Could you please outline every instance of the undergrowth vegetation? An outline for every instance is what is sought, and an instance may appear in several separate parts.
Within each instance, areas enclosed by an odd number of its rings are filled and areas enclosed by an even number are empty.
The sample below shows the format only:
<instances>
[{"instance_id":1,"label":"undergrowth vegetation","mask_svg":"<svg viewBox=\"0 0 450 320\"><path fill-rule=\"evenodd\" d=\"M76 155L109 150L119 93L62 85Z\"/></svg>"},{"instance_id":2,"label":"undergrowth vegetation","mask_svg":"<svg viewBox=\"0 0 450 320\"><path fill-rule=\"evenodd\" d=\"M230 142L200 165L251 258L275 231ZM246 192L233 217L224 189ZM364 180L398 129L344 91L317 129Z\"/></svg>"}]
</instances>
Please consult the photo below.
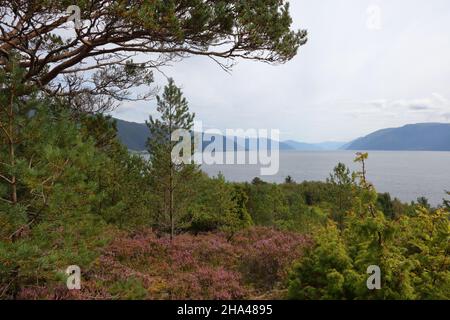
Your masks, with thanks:
<instances>
[{"instance_id":1,"label":"undergrowth vegetation","mask_svg":"<svg viewBox=\"0 0 450 320\"><path fill-rule=\"evenodd\" d=\"M166 135L179 126L189 129L193 118L180 91L171 80L157 109L166 116L147 124L160 134L149 139L150 162L130 153L118 141L114 120L106 116L71 112L67 100L42 97L38 91L27 93L21 81L23 70L12 62L11 71L0 70L1 88L6 88L0 98L0 298L9 299L284 299L448 299L450 292L450 245L449 200L435 209L423 198L407 205L387 194L379 194L366 177L366 154L358 154L356 159L363 171L351 173L344 164L338 164L326 182L294 182L291 177L281 184L267 183L256 177L251 183L230 183L223 176L209 177L196 166L172 164L171 142ZM66 286L66 268L73 265L81 267L82 290L69 291ZM374 265L381 269L381 290L369 290L366 285L368 267Z\"/></svg>"},{"instance_id":2,"label":"undergrowth vegetation","mask_svg":"<svg viewBox=\"0 0 450 320\"><path fill-rule=\"evenodd\" d=\"M274 295L280 297L280 292L284 294L287 288L287 280L290 267L295 260L300 258L304 248L310 245L310 239L296 233L282 232L269 228L258 227L245 230L236 234L232 241L228 241L224 233L212 233L197 235L184 234L177 236L171 241L169 237L158 238L152 231L146 230L133 234L123 233L117 237L104 249L102 253L83 274L83 290L67 292L62 284L53 287L46 284L27 287L20 293L19 298L30 299L56 299L60 298L81 299L244 299L269 297Z\"/></svg>"}]
</instances>

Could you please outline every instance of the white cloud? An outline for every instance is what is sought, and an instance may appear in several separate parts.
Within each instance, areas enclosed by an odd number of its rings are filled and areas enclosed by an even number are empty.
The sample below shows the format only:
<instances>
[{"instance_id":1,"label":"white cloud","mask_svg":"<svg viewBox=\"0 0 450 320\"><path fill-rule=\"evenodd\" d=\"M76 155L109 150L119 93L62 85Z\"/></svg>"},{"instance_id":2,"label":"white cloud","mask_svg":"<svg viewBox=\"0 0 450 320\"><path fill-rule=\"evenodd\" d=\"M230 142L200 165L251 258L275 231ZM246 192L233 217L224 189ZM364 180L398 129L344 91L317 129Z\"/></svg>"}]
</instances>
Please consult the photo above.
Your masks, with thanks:
<instances>
[{"instance_id":1,"label":"white cloud","mask_svg":"<svg viewBox=\"0 0 450 320\"><path fill-rule=\"evenodd\" d=\"M204 58L191 58L164 70L165 75L172 76L183 89L197 118L212 127L222 128L273 128L282 130L282 139L295 139L311 142L331 140L350 140L381 128L399 126L409 123L449 121L450 105L450 58L450 2L446 0L320 0L292 0L291 9L296 27L307 28L309 32L309 43L301 48L297 57L285 65L274 67L265 64L241 61L230 75L224 72L213 62ZM155 108L155 101L145 104L128 105L120 110L120 117L143 122ZM381 8L382 20L381 29L375 32L366 27L368 6L377 4ZM158 77L158 85L165 85L165 78Z\"/></svg>"}]
</instances>

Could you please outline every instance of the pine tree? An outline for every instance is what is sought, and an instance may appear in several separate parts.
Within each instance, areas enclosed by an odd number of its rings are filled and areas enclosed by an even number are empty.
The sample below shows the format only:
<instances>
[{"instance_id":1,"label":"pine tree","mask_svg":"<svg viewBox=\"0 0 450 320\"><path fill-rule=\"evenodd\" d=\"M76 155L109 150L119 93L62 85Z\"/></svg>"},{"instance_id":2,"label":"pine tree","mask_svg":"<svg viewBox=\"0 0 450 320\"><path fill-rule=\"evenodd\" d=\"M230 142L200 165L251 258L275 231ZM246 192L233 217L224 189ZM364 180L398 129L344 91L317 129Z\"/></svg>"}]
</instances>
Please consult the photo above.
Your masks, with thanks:
<instances>
[{"instance_id":1,"label":"pine tree","mask_svg":"<svg viewBox=\"0 0 450 320\"><path fill-rule=\"evenodd\" d=\"M226 234L230 241L237 232L252 225L253 221L247 210L248 197L243 187L226 182L225 178L221 173L217 177L209 178L206 174L202 174L191 186L195 191L195 196L190 203L188 207L188 214L182 218L187 230L194 233L221 231Z\"/></svg>"},{"instance_id":2,"label":"pine tree","mask_svg":"<svg viewBox=\"0 0 450 320\"><path fill-rule=\"evenodd\" d=\"M115 142L113 132L104 126L95 125L96 131L90 129L86 122L74 120L63 101L45 98L37 91L24 92L20 80L24 71L12 60L7 68L0 68L0 88L4 91L0 98L0 298L18 298L24 288L38 284L50 290L62 281L60 273L70 265L77 265L86 270L98 254L98 249L105 245L113 228L107 225L105 221L117 223L119 219L110 219L111 215L119 211L123 216L120 221L134 220L126 215L141 211L139 206L148 194L142 192L142 182L146 177L143 162L129 156L127 152Z\"/></svg>"},{"instance_id":3,"label":"pine tree","mask_svg":"<svg viewBox=\"0 0 450 320\"><path fill-rule=\"evenodd\" d=\"M29 104L24 96L24 87L21 80L24 75L24 70L18 67L18 63L14 58L5 67L0 69L0 88L1 92L0 97L0 153L4 154L1 159L0 166L0 180L8 185L9 193L8 197L0 198L0 201L8 203L12 205L17 205L18 201L18 181L16 169L17 165L17 158L16 154L18 145L24 138L20 129L23 118L30 110Z\"/></svg>"},{"instance_id":4,"label":"pine tree","mask_svg":"<svg viewBox=\"0 0 450 320\"><path fill-rule=\"evenodd\" d=\"M152 171L153 185L161 200L160 211L157 220L158 225L164 229L169 229L171 240L175 234L177 221L183 213L181 212L182 194L189 190L189 181L195 175L198 170L197 166L187 163L175 163L172 159L172 151L178 142L172 140L172 135L175 131L180 129L190 131L192 128L195 114L189 112L188 104L187 100L183 96L181 89L176 86L173 79L169 79L169 83L164 89L163 97L157 96L157 110L160 115L160 119L150 118L147 124L150 131L150 137L148 141L148 149ZM190 154L191 157L193 153L192 147Z\"/></svg>"},{"instance_id":5,"label":"pine tree","mask_svg":"<svg viewBox=\"0 0 450 320\"><path fill-rule=\"evenodd\" d=\"M347 211L351 208L352 200L352 190L353 180L351 176L350 171L343 163L339 163L334 169L333 172L327 180L328 183L332 185L332 194L334 198L333 218L337 223L340 230L343 230L343 225L345 213Z\"/></svg>"},{"instance_id":6,"label":"pine tree","mask_svg":"<svg viewBox=\"0 0 450 320\"><path fill-rule=\"evenodd\" d=\"M450 200L446 200L444 199L443 203L446 210L449 211L450 211ZM448 196L450 196L450 192L448 191L446 192Z\"/></svg>"},{"instance_id":7,"label":"pine tree","mask_svg":"<svg viewBox=\"0 0 450 320\"><path fill-rule=\"evenodd\" d=\"M285 178L285 184L291 184L295 183L294 179L289 175Z\"/></svg>"},{"instance_id":8,"label":"pine tree","mask_svg":"<svg viewBox=\"0 0 450 320\"><path fill-rule=\"evenodd\" d=\"M414 215L404 215L396 219L388 219L386 215L376 208L377 194L374 188L366 179L366 164L367 154L358 154L356 161L362 164L362 171L354 174L353 199L353 206L346 214L344 221L344 229L339 231L334 222L316 232L313 247L306 252L291 274L289 296L294 299L448 299L450 290L450 262L448 258L450 229L449 213L442 210L431 210L425 207L418 207ZM379 266L381 271L381 290L368 290L366 282L368 278L367 268L372 265Z\"/></svg>"}]
</instances>

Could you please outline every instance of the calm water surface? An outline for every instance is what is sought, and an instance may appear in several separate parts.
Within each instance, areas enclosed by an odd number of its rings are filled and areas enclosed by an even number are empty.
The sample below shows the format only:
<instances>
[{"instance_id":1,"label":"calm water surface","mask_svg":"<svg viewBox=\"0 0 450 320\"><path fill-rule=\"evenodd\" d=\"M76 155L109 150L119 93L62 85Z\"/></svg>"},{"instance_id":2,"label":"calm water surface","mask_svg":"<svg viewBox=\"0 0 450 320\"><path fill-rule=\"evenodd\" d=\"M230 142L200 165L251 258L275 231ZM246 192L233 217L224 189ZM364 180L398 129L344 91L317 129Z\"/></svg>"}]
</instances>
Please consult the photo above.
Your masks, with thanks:
<instances>
[{"instance_id":1,"label":"calm water surface","mask_svg":"<svg viewBox=\"0 0 450 320\"><path fill-rule=\"evenodd\" d=\"M393 196L408 202L416 199L421 196L427 197L433 205L440 204L445 196L444 190L450 190L450 152L414 152L370 151L367 163L368 178L375 186L379 192L389 192ZM297 181L325 181L338 162L345 163L352 170L359 170L358 166L353 162L356 153L352 151L335 151L313 152L291 151L280 151L280 169L277 175L271 176L260 176L260 168L255 165L203 165L202 169L211 176L217 175L221 171L229 181L241 182L250 181L257 176L268 182L283 182L286 176L290 175Z\"/></svg>"}]
</instances>

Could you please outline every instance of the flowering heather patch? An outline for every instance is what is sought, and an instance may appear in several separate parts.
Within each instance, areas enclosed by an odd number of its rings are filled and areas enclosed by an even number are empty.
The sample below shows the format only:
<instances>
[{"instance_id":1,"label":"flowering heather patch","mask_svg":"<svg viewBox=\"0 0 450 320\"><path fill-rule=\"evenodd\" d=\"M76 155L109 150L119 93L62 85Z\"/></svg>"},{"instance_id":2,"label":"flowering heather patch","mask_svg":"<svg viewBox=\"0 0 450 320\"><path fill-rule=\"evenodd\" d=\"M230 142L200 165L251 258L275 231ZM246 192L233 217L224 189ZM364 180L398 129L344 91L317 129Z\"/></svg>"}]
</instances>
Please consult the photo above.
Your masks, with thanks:
<instances>
[{"instance_id":1,"label":"flowering heather patch","mask_svg":"<svg viewBox=\"0 0 450 320\"><path fill-rule=\"evenodd\" d=\"M292 262L299 258L304 247L311 244L311 240L304 236L294 233L282 232L269 228L255 228L243 231L235 238L234 242L236 247L242 249L241 258L241 271L243 276L247 283L252 283L257 289L272 289L278 284L284 281L288 275L288 272Z\"/></svg>"},{"instance_id":2,"label":"flowering heather patch","mask_svg":"<svg viewBox=\"0 0 450 320\"><path fill-rule=\"evenodd\" d=\"M248 293L246 288L242 286L240 274L236 272L227 270L221 267L200 266L194 271L181 273L169 279L167 289L169 299L192 299L196 300L201 299L225 300L236 299L242 299L246 297Z\"/></svg>"},{"instance_id":3,"label":"flowering heather patch","mask_svg":"<svg viewBox=\"0 0 450 320\"><path fill-rule=\"evenodd\" d=\"M227 241L226 235L215 233L196 235L185 234L177 236L171 243L169 238L159 238L149 230L132 235L122 235L114 240L90 269L82 274L82 291L68 292L59 287L51 292L42 288L27 289L22 292L23 298L74 299L216 299L222 300L250 298L254 296L268 293L278 285L285 283L287 273L293 262L301 256L301 249L309 244L309 240L303 236L293 233L282 232L267 228L251 228L237 234L231 241Z\"/></svg>"}]
</instances>

